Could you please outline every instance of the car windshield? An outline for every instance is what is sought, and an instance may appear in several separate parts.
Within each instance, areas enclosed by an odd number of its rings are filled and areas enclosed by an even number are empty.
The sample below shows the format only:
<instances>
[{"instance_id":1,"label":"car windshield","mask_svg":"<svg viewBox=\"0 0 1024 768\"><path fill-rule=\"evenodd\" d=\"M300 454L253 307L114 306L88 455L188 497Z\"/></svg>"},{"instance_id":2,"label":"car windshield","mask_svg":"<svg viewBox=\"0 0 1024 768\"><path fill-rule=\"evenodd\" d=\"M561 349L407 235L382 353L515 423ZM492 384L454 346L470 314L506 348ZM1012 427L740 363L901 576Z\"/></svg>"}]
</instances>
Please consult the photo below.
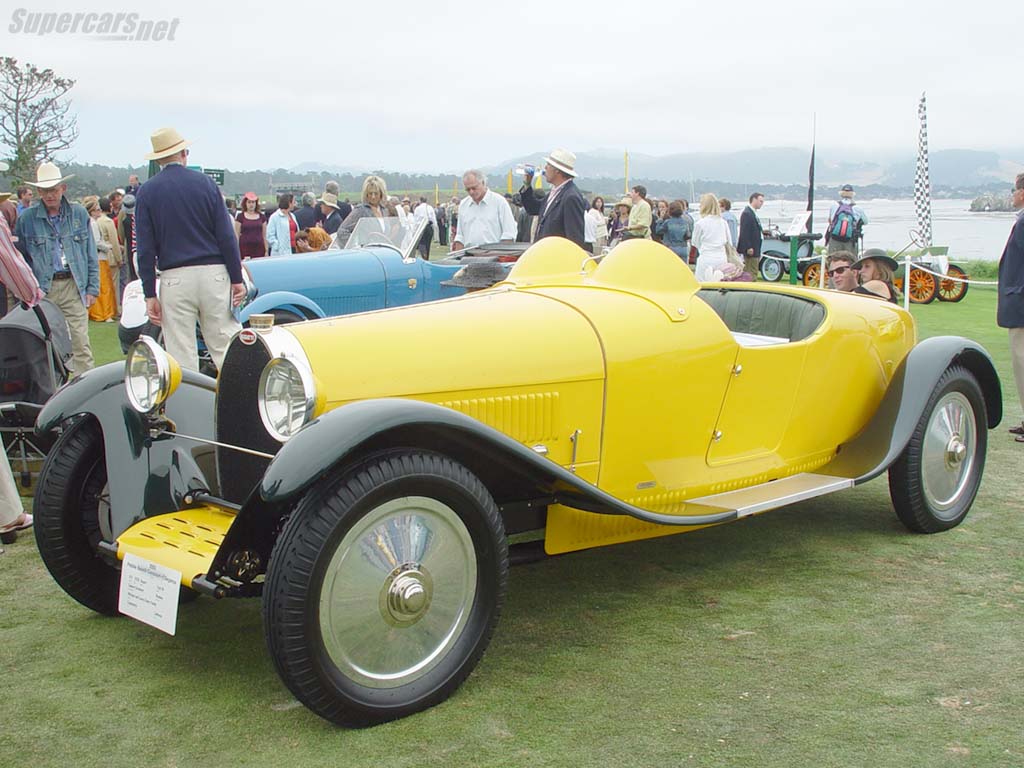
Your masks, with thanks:
<instances>
[{"instance_id":1,"label":"car windshield","mask_svg":"<svg viewBox=\"0 0 1024 768\"><path fill-rule=\"evenodd\" d=\"M393 247L401 253L404 258L409 258L422 233L426 220L416 222L411 215L405 218L393 217L365 217L358 220L355 227L344 246L345 250L376 245Z\"/></svg>"}]
</instances>

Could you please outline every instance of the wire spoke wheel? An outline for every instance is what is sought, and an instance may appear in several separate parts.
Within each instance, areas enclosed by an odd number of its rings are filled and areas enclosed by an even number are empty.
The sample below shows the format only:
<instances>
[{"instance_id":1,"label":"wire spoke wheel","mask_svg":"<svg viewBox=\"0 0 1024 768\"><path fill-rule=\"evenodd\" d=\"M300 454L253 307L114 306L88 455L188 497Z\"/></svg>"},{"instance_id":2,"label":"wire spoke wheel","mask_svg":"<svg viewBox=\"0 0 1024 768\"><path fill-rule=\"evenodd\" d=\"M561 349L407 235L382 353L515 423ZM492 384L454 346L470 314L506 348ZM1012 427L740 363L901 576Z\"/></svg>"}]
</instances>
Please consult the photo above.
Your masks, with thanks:
<instances>
[{"instance_id":1,"label":"wire spoke wheel","mask_svg":"<svg viewBox=\"0 0 1024 768\"><path fill-rule=\"evenodd\" d=\"M762 256L759 270L763 279L769 282L777 282L782 278L783 270L782 262L775 258L767 256Z\"/></svg>"}]
</instances>

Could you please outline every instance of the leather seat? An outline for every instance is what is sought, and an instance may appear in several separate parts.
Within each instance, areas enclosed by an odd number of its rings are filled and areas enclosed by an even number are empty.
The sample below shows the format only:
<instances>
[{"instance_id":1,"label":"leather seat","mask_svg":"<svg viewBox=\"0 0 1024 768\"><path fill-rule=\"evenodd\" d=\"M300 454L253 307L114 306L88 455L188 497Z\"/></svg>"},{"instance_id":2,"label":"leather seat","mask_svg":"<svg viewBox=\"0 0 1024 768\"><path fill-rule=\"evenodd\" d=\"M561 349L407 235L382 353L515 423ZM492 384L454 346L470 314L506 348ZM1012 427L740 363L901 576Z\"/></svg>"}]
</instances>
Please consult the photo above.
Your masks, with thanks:
<instances>
[{"instance_id":1,"label":"leather seat","mask_svg":"<svg viewBox=\"0 0 1024 768\"><path fill-rule=\"evenodd\" d=\"M783 338L793 342L807 338L820 326L825 316L825 309L821 304L801 297L776 293L738 289L719 289L705 288L698 291L697 296L711 306L731 331L736 332Z\"/></svg>"}]
</instances>

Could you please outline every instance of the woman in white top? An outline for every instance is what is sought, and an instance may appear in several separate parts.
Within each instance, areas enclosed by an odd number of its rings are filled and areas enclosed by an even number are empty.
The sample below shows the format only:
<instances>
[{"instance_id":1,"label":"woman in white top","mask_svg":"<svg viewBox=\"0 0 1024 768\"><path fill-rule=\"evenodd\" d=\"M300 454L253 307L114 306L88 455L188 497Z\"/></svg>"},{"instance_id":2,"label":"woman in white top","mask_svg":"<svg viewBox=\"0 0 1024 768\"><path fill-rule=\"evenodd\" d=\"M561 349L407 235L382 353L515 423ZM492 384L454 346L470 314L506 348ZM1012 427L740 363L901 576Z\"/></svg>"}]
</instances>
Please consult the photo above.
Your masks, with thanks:
<instances>
[{"instance_id":1,"label":"woman in white top","mask_svg":"<svg viewBox=\"0 0 1024 768\"><path fill-rule=\"evenodd\" d=\"M604 201L602 197L596 195L592 202L591 207L587 212L585 218L585 242L591 246L594 254L600 256L607 243L608 233L607 221L604 211Z\"/></svg>"},{"instance_id":2,"label":"woman in white top","mask_svg":"<svg viewBox=\"0 0 1024 768\"><path fill-rule=\"evenodd\" d=\"M726 243L731 241L727 223L722 218L717 198L714 194L706 193L700 197L700 218L695 224L691 243L699 252L695 267L695 277L702 282L718 281L722 279L722 272L727 263Z\"/></svg>"}]
</instances>

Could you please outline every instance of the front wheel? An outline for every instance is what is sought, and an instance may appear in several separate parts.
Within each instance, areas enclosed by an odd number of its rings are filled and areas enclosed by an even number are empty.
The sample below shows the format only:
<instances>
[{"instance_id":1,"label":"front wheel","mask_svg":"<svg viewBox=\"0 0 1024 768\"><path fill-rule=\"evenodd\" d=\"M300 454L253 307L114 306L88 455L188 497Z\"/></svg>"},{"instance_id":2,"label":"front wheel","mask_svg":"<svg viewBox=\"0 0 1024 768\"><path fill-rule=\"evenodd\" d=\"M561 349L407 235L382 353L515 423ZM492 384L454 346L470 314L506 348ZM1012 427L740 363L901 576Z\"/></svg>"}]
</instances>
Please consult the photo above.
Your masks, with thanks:
<instances>
[{"instance_id":1,"label":"front wheel","mask_svg":"<svg viewBox=\"0 0 1024 768\"><path fill-rule=\"evenodd\" d=\"M951 367L945 372L936 385L907 447L889 470L890 495L898 517L911 531L932 533L952 529L966 517L980 485L986 456L987 424L983 394L973 374L961 367Z\"/></svg>"},{"instance_id":2,"label":"front wheel","mask_svg":"<svg viewBox=\"0 0 1024 768\"><path fill-rule=\"evenodd\" d=\"M463 466L439 454L409 450L374 455L306 494L295 510L276 544L268 570L263 601L264 630L270 654L284 683L301 702L325 719L341 725L364 726L395 719L436 705L454 692L480 660L496 625L507 583L508 553L502 522L494 501L479 479Z\"/></svg>"},{"instance_id":3,"label":"front wheel","mask_svg":"<svg viewBox=\"0 0 1024 768\"><path fill-rule=\"evenodd\" d=\"M762 256L760 262L759 269L762 279L768 282L778 282L783 276L783 269L782 262L775 258L768 256Z\"/></svg>"},{"instance_id":4,"label":"front wheel","mask_svg":"<svg viewBox=\"0 0 1024 768\"><path fill-rule=\"evenodd\" d=\"M33 506L35 535L41 559L57 583L69 595L83 605L101 614L117 615L119 572L98 554L97 544L109 535L109 502L103 438L99 424L93 418L83 418L64 431L50 451L39 477Z\"/></svg>"}]
</instances>

